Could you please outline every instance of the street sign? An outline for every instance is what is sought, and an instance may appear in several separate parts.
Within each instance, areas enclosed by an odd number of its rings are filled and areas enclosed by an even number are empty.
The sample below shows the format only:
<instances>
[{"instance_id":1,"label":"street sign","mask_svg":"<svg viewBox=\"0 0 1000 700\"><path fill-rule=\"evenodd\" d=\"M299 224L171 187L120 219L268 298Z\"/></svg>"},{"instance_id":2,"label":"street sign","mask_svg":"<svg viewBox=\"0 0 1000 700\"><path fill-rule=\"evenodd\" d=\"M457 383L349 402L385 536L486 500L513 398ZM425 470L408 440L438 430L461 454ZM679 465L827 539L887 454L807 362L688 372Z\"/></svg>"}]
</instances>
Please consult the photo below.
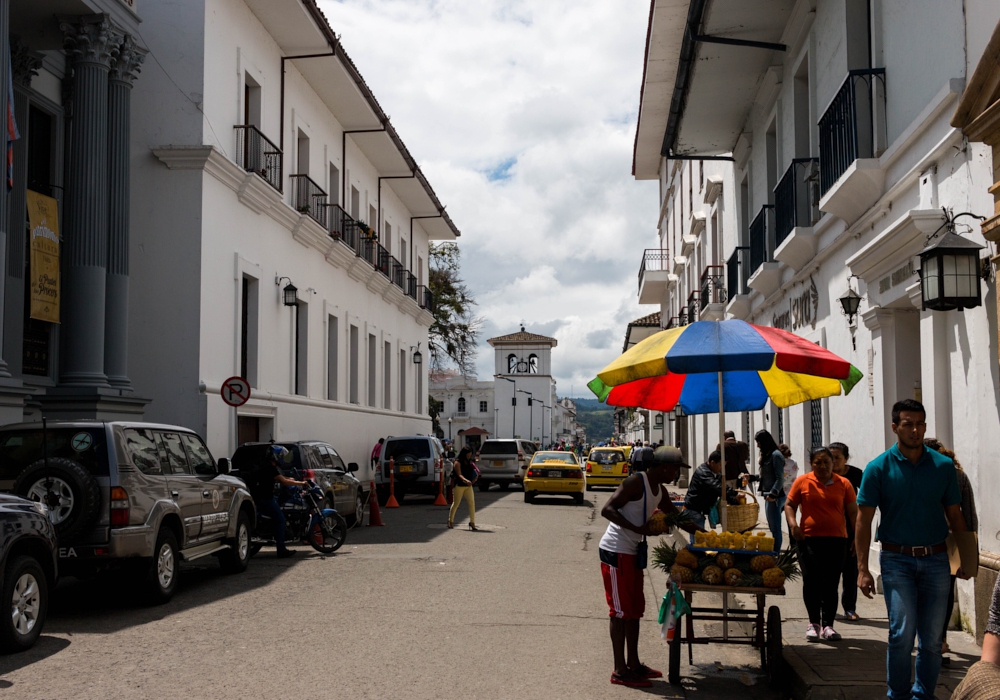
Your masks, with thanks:
<instances>
[{"instance_id":1,"label":"street sign","mask_svg":"<svg viewBox=\"0 0 1000 700\"><path fill-rule=\"evenodd\" d=\"M238 376L234 376L224 381L221 390L221 395L224 402L229 405L235 407L241 406L249 400L251 393L251 389L246 379Z\"/></svg>"}]
</instances>

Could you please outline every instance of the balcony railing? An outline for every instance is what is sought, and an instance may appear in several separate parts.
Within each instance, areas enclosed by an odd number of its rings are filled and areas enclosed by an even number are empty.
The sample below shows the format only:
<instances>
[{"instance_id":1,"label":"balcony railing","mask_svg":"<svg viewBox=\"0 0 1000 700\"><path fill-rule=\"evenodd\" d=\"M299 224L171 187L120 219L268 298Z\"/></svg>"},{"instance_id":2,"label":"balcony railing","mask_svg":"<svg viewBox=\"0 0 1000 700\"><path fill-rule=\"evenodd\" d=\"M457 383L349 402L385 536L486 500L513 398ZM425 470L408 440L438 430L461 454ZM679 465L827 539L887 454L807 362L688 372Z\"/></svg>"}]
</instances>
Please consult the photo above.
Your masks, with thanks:
<instances>
[{"instance_id":1,"label":"balcony railing","mask_svg":"<svg viewBox=\"0 0 1000 700\"><path fill-rule=\"evenodd\" d=\"M745 246L740 246L735 248L733 253L727 261L727 287L730 298L736 295L744 295L748 293L747 288L747 281L749 274L748 265L749 267L748 258L749 248Z\"/></svg>"},{"instance_id":2,"label":"balcony railing","mask_svg":"<svg viewBox=\"0 0 1000 700\"><path fill-rule=\"evenodd\" d=\"M282 152L253 125L236 125L237 145L237 164L245 170L259 175L278 192L282 192L283 178L283 159Z\"/></svg>"},{"instance_id":3,"label":"balcony railing","mask_svg":"<svg viewBox=\"0 0 1000 700\"><path fill-rule=\"evenodd\" d=\"M688 323L693 323L698 320L698 313L700 310L700 290L693 290L689 295L687 299L687 303L686 307L688 311Z\"/></svg>"},{"instance_id":4,"label":"balcony railing","mask_svg":"<svg viewBox=\"0 0 1000 700\"><path fill-rule=\"evenodd\" d=\"M815 158L794 159L774 190L775 196L775 247L779 247L792 229L799 226L806 227L811 226L817 218L818 197L814 191L819 160Z\"/></svg>"},{"instance_id":5,"label":"balcony railing","mask_svg":"<svg viewBox=\"0 0 1000 700\"><path fill-rule=\"evenodd\" d=\"M413 299L417 300L417 279L413 274L406 270L406 285L404 288L404 292Z\"/></svg>"},{"instance_id":6,"label":"balcony railing","mask_svg":"<svg viewBox=\"0 0 1000 700\"><path fill-rule=\"evenodd\" d=\"M727 291L724 285L726 274L726 270L725 266L719 265L711 265L706 267L701 276L701 281L699 297L699 311L703 311L709 304L724 303L727 301Z\"/></svg>"},{"instance_id":7,"label":"balcony railing","mask_svg":"<svg viewBox=\"0 0 1000 700\"><path fill-rule=\"evenodd\" d=\"M751 223L749 228L750 248L750 263L749 276L753 275L756 271L765 262L773 261L774 241L773 235L769 235L774 224L768 220L773 217L774 205L763 205L759 213Z\"/></svg>"},{"instance_id":8,"label":"balcony railing","mask_svg":"<svg viewBox=\"0 0 1000 700\"><path fill-rule=\"evenodd\" d=\"M646 271L663 271L669 269L669 251L666 249L646 249L643 254L638 277L638 286L641 291L644 275Z\"/></svg>"},{"instance_id":9,"label":"balcony railing","mask_svg":"<svg viewBox=\"0 0 1000 700\"><path fill-rule=\"evenodd\" d=\"M327 200L329 195L307 175L303 174L289 175L292 187L292 199L294 208L301 213L307 214L323 227L327 229L328 211Z\"/></svg>"},{"instance_id":10,"label":"balcony railing","mask_svg":"<svg viewBox=\"0 0 1000 700\"><path fill-rule=\"evenodd\" d=\"M876 157L876 138L879 134L885 139L885 70L881 68L849 71L847 79L819 121L820 171L820 192L824 195L856 159ZM873 109L876 99L881 106L878 110Z\"/></svg>"},{"instance_id":11,"label":"balcony railing","mask_svg":"<svg viewBox=\"0 0 1000 700\"><path fill-rule=\"evenodd\" d=\"M669 329L681 326L678 316L675 316L670 318L666 325L665 329Z\"/></svg>"},{"instance_id":12,"label":"balcony railing","mask_svg":"<svg viewBox=\"0 0 1000 700\"><path fill-rule=\"evenodd\" d=\"M688 307L685 306L681 308L677 317L679 326L684 326L689 325L690 321L688 313Z\"/></svg>"},{"instance_id":13,"label":"balcony railing","mask_svg":"<svg viewBox=\"0 0 1000 700\"><path fill-rule=\"evenodd\" d=\"M435 306L434 296L431 290L422 284L418 289L418 294L417 299L421 308L434 312Z\"/></svg>"}]
</instances>

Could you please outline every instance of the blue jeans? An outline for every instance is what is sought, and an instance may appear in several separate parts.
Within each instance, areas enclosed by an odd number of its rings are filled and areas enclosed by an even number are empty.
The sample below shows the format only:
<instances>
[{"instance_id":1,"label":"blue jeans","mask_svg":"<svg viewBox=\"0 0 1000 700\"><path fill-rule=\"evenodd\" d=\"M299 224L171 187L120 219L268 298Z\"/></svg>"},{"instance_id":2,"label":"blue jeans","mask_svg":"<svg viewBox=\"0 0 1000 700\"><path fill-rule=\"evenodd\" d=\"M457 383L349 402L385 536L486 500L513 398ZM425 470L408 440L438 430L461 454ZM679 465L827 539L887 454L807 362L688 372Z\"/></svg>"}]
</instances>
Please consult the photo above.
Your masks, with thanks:
<instances>
[{"instance_id":1,"label":"blue jeans","mask_svg":"<svg viewBox=\"0 0 1000 700\"><path fill-rule=\"evenodd\" d=\"M286 519L276 500L273 498L268 501L257 502L258 512L269 517L273 520L273 528L278 553L288 550L285 543L286 527Z\"/></svg>"},{"instance_id":2,"label":"blue jeans","mask_svg":"<svg viewBox=\"0 0 1000 700\"><path fill-rule=\"evenodd\" d=\"M894 700L933 700L942 660L941 651L941 640L946 621L946 607L951 580L949 560L946 552L920 557L882 551L880 555L883 588L889 621L889 637L887 655L887 675L888 697ZM916 679L911 688L911 657L915 635L917 639Z\"/></svg>"},{"instance_id":3,"label":"blue jeans","mask_svg":"<svg viewBox=\"0 0 1000 700\"><path fill-rule=\"evenodd\" d=\"M707 516L696 511L690 510L684 511L689 514L694 524L700 528L704 528ZM690 540L693 545L694 542L694 533L690 533Z\"/></svg>"},{"instance_id":4,"label":"blue jeans","mask_svg":"<svg viewBox=\"0 0 1000 700\"><path fill-rule=\"evenodd\" d=\"M769 529L775 541L775 551L780 551L782 546L782 530L781 528L786 498L786 494L782 493L775 502L769 501L765 501L765 514Z\"/></svg>"}]
</instances>

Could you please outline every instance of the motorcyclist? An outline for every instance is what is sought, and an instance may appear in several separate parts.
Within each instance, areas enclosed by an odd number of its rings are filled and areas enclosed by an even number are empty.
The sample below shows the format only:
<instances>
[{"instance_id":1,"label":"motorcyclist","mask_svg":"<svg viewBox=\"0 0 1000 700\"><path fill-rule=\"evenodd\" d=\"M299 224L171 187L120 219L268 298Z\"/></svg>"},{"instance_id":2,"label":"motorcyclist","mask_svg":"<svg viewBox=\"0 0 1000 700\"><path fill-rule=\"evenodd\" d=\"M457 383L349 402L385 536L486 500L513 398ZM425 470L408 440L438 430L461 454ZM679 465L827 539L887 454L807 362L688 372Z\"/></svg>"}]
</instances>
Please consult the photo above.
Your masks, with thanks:
<instances>
[{"instance_id":1,"label":"motorcyclist","mask_svg":"<svg viewBox=\"0 0 1000 700\"><path fill-rule=\"evenodd\" d=\"M258 513L271 517L274 523L274 530L278 558L292 557L296 552L288 549L285 543L286 520L274 494L274 485L305 487L309 482L296 480L285 476L279 471L279 464L290 465L292 457L290 451L279 445L270 445L266 452L265 458L254 474L253 483L250 488Z\"/></svg>"}]
</instances>

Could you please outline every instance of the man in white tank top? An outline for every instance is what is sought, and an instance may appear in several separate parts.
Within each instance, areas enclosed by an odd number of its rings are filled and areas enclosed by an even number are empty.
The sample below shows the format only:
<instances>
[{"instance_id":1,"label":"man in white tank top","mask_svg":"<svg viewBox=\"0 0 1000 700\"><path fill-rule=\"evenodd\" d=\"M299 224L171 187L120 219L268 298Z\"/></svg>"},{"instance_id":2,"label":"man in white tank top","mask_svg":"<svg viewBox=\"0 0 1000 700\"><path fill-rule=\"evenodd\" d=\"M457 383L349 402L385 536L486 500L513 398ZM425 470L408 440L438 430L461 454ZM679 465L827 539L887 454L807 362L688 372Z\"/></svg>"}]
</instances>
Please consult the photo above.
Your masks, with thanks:
<instances>
[{"instance_id":1,"label":"man in white tank top","mask_svg":"<svg viewBox=\"0 0 1000 700\"><path fill-rule=\"evenodd\" d=\"M613 647L615 668L610 683L634 687L651 687L650 679L662 677L662 673L643 665L638 658L639 619L643 616L645 605L641 564L637 559L637 551L645 536L654 534L649 530L648 521L656 508L666 513L676 511L665 486L676 478L681 468L691 468L683 463L680 451L673 447L658 447L653 454L653 459L645 463L646 471L634 474L625 479L600 512L610 523L598 546L610 618L610 633Z\"/></svg>"}]
</instances>

